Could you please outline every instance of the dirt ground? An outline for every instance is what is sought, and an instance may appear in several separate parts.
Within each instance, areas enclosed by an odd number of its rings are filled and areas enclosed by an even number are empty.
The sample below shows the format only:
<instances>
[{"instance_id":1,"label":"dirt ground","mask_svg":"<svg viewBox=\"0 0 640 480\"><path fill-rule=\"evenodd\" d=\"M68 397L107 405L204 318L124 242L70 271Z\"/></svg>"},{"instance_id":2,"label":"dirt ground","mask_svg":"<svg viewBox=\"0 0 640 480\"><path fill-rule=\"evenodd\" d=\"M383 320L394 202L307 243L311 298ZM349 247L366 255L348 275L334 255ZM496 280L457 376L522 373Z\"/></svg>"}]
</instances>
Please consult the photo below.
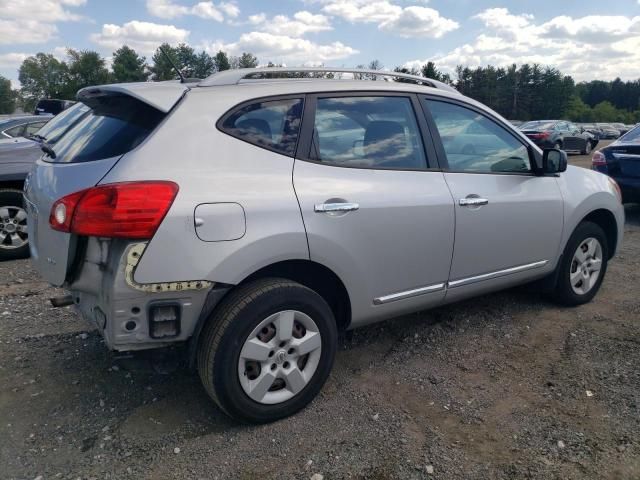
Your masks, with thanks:
<instances>
[{"instance_id":1,"label":"dirt ground","mask_svg":"<svg viewBox=\"0 0 640 480\"><path fill-rule=\"evenodd\" d=\"M128 357L107 352L98 334L67 308L53 310L47 299L58 293L40 280L28 260L0 263L0 477L12 479L166 479L244 479L333 478L376 479L406 478L411 479L640 479L640 205L628 206L625 245L611 264L601 291L592 303L575 309L560 308L524 287L413 315L359 330L339 350L333 373L319 397L306 410L289 419L260 427L239 425L225 417L206 396L195 373L175 365L174 358ZM588 166L588 158L570 156L570 163Z\"/></svg>"}]
</instances>

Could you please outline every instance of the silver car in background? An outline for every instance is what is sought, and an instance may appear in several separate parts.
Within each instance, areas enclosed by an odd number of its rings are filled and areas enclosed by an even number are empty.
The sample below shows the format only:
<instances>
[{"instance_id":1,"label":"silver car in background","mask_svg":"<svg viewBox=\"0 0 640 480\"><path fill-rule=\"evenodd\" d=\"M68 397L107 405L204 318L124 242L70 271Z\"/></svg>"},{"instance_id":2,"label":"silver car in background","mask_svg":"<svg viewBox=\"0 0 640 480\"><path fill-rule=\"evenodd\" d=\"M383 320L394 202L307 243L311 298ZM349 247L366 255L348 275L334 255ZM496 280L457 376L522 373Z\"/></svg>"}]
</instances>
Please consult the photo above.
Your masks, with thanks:
<instances>
[{"instance_id":1,"label":"silver car in background","mask_svg":"<svg viewBox=\"0 0 640 480\"><path fill-rule=\"evenodd\" d=\"M618 187L607 175L567 165L565 153L554 149L542 151L497 113L437 81L390 72L279 68L224 71L197 83L172 82L107 85L81 89L77 99L91 109L33 167L25 186L33 262L46 280L69 291L69 296L53 299L57 305L73 304L99 330L110 350L127 351L183 344L196 365L206 390L223 411L241 421L270 422L300 410L316 396L332 369L339 331L537 280L532 290L548 289L562 304L577 305L592 300L603 280L608 263L622 243L624 216ZM356 77L373 77L404 82L282 77L322 75L327 71Z\"/></svg>"}]
</instances>

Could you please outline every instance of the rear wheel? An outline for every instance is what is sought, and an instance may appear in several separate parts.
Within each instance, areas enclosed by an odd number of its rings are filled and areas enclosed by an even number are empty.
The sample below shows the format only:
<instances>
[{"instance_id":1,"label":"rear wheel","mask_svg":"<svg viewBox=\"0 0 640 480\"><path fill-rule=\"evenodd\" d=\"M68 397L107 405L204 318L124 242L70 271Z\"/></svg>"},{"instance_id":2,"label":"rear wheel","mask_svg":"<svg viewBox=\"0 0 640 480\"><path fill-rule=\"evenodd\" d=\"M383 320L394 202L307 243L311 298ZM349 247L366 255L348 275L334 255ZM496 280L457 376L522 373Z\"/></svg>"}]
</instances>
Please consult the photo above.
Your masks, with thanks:
<instances>
[{"instance_id":1,"label":"rear wheel","mask_svg":"<svg viewBox=\"0 0 640 480\"><path fill-rule=\"evenodd\" d=\"M243 285L230 294L217 309L205 328L198 350L198 370L205 389L223 411L235 419L253 423L266 423L294 414L308 404L317 394L326 380L333 364L337 343L336 323L331 310L323 298L313 291L295 282L281 279L263 279Z\"/></svg>"},{"instance_id":2,"label":"rear wheel","mask_svg":"<svg viewBox=\"0 0 640 480\"><path fill-rule=\"evenodd\" d=\"M26 258L29 254L27 227L27 215L23 203L23 195L21 191L12 189L4 189L0 191L0 260L6 260L22 258Z\"/></svg>"},{"instance_id":3,"label":"rear wheel","mask_svg":"<svg viewBox=\"0 0 640 480\"><path fill-rule=\"evenodd\" d=\"M581 153L583 155L587 155L591 153L592 149L592 145L591 141L587 141L585 144L585 146Z\"/></svg>"},{"instance_id":4,"label":"rear wheel","mask_svg":"<svg viewBox=\"0 0 640 480\"><path fill-rule=\"evenodd\" d=\"M560 141L556 141L553 146L554 149L560 149L561 151L562 147L562 143Z\"/></svg>"},{"instance_id":5,"label":"rear wheel","mask_svg":"<svg viewBox=\"0 0 640 480\"><path fill-rule=\"evenodd\" d=\"M558 280L554 294L556 300L563 304L573 306L589 302L597 294L606 273L608 258L608 247L605 233L597 224L590 222L583 222L576 229L566 245L559 269Z\"/></svg>"}]
</instances>

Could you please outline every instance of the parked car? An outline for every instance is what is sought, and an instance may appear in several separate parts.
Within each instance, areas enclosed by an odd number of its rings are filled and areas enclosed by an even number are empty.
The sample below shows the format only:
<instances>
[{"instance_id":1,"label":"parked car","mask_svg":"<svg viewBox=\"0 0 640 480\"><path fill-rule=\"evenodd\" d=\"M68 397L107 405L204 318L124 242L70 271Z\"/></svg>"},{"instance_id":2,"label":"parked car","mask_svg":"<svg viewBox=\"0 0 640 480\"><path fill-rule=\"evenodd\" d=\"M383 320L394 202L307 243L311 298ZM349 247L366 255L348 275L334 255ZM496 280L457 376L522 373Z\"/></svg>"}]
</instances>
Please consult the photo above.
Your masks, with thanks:
<instances>
[{"instance_id":1,"label":"parked car","mask_svg":"<svg viewBox=\"0 0 640 480\"><path fill-rule=\"evenodd\" d=\"M601 129L596 125L591 123L579 123L578 126L580 128L587 132L592 134L598 140L603 137L603 133Z\"/></svg>"},{"instance_id":2,"label":"parked car","mask_svg":"<svg viewBox=\"0 0 640 480\"><path fill-rule=\"evenodd\" d=\"M559 120L539 120L525 123L519 127L522 132L537 145L542 148L555 148L564 150L570 152L585 154L589 154L598 142L598 139L591 133L584 131L574 124L570 122Z\"/></svg>"},{"instance_id":3,"label":"parked car","mask_svg":"<svg viewBox=\"0 0 640 480\"><path fill-rule=\"evenodd\" d=\"M611 144L601 149L594 152L592 158L592 168L597 171L611 176L619 185L622 193L622 201L625 203L640 202L640 126L636 126L631 130Z\"/></svg>"},{"instance_id":4,"label":"parked car","mask_svg":"<svg viewBox=\"0 0 640 480\"><path fill-rule=\"evenodd\" d=\"M24 132L30 136L6 141L0 140L0 260L23 258L29 255L27 223L27 217L23 205L22 191L24 181L32 165L42 154L41 148L45 140L49 146L53 146L64 131L80 116L87 113L89 109L84 104L79 104L54 117L34 133L29 132L29 125ZM41 123L42 117L37 117Z\"/></svg>"},{"instance_id":5,"label":"parked car","mask_svg":"<svg viewBox=\"0 0 640 480\"><path fill-rule=\"evenodd\" d=\"M47 114L56 115L73 105L75 102L67 100L55 99L42 99L38 101L33 114L40 115Z\"/></svg>"},{"instance_id":6,"label":"parked car","mask_svg":"<svg viewBox=\"0 0 640 480\"><path fill-rule=\"evenodd\" d=\"M550 289L561 304L576 305L590 301L599 289L609 262L622 242L624 215L616 182L600 173L567 165L566 153L556 149L542 150L492 110L437 81L394 72L317 68L295 68L225 70L195 84L172 82L107 85L82 89L77 98L91 110L34 164L25 185L33 264L46 280L70 293L52 300L56 306L72 305L102 333L107 347L120 352L184 344L198 370L206 391L225 413L245 422L269 422L299 411L317 395L332 369L339 331L537 280L530 290ZM252 78L267 73L298 74L302 71L387 75L421 83L352 80L273 80ZM477 138L476 147L470 152L455 137L461 133Z\"/></svg>"},{"instance_id":7,"label":"parked car","mask_svg":"<svg viewBox=\"0 0 640 480\"><path fill-rule=\"evenodd\" d=\"M620 131L609 124L605 123L597 123L596 125L601 129L602 133L601 138L606 139L617 139L620 135Z\"/></svg>"},{"instance_id":8,"label":"parked car","mask_svg":"<svg viewBox=\"0 0 640 480\"><path fill-rule=\"evenodd\" d=\"M27 137L34 133L46 124L51 117L34 116L28 115L30 116L17 116L0 119L0 142L15 141L20 138Z\"/></svg>"},{"instance_id":9,"label":"parked car","mask_svg":"<svg viewBox=\"0 0 640 480\"><path fill-rule=\"evenodd\" d=\"M625 124L621 123L610 123L611 127L612 127L620 132L620 135L624 135L625 134L630 130Z\"/></svg>"}]
</instances>

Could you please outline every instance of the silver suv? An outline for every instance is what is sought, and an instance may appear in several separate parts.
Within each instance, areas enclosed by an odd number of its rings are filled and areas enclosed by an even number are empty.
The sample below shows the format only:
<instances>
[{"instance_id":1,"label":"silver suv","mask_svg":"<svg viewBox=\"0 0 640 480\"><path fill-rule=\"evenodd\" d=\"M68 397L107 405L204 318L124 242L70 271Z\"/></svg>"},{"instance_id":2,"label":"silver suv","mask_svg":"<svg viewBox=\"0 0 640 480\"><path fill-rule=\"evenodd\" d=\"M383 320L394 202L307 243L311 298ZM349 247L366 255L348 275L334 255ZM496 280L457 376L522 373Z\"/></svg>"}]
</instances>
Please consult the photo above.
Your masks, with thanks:
<instances>
[{"instance_id":1,"label":"silver suv","mask_svg":"<svg viewBox=\"0 0 640 480\"><path fill-rule=\"evenodd\" d=\"M592 300L603 280L608 263L622 242L624 215L617 186L607 175L567 165L564 151L539 149L495 112L436 81L396 73L332 70L334 79L314 78L327 72L321 69L246 69L218 73L196 84L172 82L107 85L82 89L77 96L91 111L47 150L29 174L25 189L33 262L49 283L66 288L71 295L54 299L57 305L73 304L99 330L111 350L128 351L184 344L209 394L226 413L245 422L267 422L295 413L315 397L331 371L339 331L536 280L535 289L548 288L563 304L576 305ZM402 81L362 81L363 77Z\"/></svg>"}]
</instances>

